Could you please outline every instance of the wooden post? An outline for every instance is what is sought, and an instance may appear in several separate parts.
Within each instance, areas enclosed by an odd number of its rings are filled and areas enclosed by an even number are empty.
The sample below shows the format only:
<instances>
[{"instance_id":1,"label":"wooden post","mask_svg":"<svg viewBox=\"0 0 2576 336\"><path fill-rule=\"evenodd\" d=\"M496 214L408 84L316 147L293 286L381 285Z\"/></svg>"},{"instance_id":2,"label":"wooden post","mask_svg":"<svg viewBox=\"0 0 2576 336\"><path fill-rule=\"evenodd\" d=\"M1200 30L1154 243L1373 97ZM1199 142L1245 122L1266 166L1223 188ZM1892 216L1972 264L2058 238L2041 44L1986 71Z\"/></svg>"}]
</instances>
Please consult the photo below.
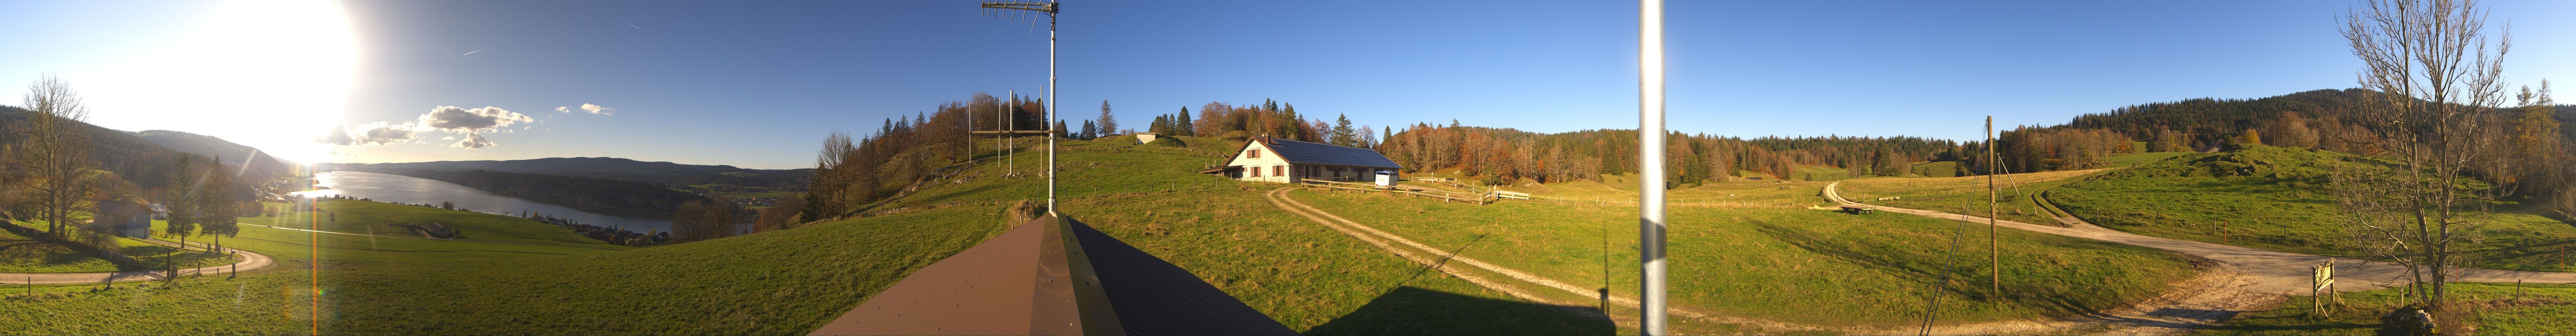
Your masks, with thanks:
<instances>
[{"instance_id":1,"label":"wooden post","mask_svg":"<svg viewBox=\"0 0 2576 336\"><path fill-rule=\"evenodd\" d=\"M1994 141L1992 119L1989 115L1986 119L1986 144L1989 168L1987 173L1990 199L1989 234L1990 265L1992 290L1989 294L1995 297L2000 297L2000 269L1999 248L1997 244L1997 219L1999 215L1999 197L1995 182L1995 168L2001 166Z\"/></svg>"}]
</instances>

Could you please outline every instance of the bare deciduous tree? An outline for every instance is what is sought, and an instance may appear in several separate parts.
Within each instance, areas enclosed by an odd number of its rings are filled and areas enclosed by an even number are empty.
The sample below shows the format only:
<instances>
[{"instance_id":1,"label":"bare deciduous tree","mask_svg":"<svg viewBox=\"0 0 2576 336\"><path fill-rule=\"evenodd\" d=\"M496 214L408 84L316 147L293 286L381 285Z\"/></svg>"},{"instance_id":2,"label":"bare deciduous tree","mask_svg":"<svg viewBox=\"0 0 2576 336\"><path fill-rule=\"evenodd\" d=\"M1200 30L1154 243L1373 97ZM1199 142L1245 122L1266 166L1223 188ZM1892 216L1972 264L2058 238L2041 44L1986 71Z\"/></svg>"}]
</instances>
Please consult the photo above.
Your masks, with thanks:
<instances>
[{"instance_id":1,"label":"bare deciduous tree","mask_svg":"<svg viewBox=\"0 0 2576 336\"><path fill-rule=\"evenodd\" d=\"M29 181L25 186L30 190L38 209L39 217L47 221L47 233L59 237L80 208L89 203L97 188L87 183L88 172L98 165L91 157L90 136L83 124L88 112L80 97L67 83L52 75L42 75L28 87L21 106L34 112L25 123L8 130L25 139L15 151Z\"/></svg>"},{"instance_id":2,"label":"bare deciduous tree","mask_svg":"<svg viewBox=\"0 0 2576 336\"><path fill-rule=\"evenodd\" d=\"M2362 88L2373 90L2350 120L2362 129L2356 142L2376 147L2391 169L2340 169L2335 176L2338 200L2360 248L2410 269L2405 278L2416 304L2438 314L2444 312L2445 284L2467 260L2452 245L2471 238L2482 217L2475 214L2491 211L2484 201L2491 189L2479 189L2461 173L2482 160L2481 140L2495 128L2486 117L2502 104L2501 61L2511 45L2509 31L2491 45L2486 37L2485 10L2474 1L2432 0L2372 0L2342 20L2342 33L2366 68L2357 75Z\"/></svg>"}]
</instances>

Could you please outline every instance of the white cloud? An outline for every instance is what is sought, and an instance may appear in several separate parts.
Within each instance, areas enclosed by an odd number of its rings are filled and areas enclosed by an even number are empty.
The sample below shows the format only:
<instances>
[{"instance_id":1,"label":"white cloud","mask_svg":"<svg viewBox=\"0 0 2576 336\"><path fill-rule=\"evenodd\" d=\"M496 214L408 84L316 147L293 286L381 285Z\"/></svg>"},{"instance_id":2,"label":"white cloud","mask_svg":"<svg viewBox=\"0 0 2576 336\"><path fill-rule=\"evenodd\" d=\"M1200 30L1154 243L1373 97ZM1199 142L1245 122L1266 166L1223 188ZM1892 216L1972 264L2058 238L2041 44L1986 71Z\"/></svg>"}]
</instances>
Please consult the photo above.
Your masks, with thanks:
<instances>
[{"instance_id":1,"label":"white cloud","mask_svg":"<svg viewBox=\"0 0 2576 336\"><path fill-rule=\"evenodd\" d=\"M556 111L564 113L570 113L570 108L568 107L563 106L559 106L554 108Z\"/></svg>"},{"instance_id":2,"label":"white cloud","mask_svg":"<svg viewBox=\"0 0 2576 336\"><path fill-rule=\"evenodd\" d=\"M334 126L331 132L315 139L316 142L327 143L338 145L375 145L401 143L415 140L418 127L412 123L392 124L384 122L378 122L369 124L361 125L354 131L342 126Z\"/></svg>"},{"instance_id":3,"label":"white cloud","mask_svg":"<svg viewBox=\"0 0 2576 336\"><path fill-rule=\"evenodd\" d=\"M455 137L451 136L444 136L446 137L442 137L441 140L455 140Z\"/></svg>"},{"instance_id":4,"label":"white cloud","mask_svg":"<svg viewBox=\"0 0 2576 336\"><path fill-rule=\"evenodd\" d=\"M613 115L614 110L616 109L597 105L585 103L581 105L580 109L584 110L592 114Z\"/></svg>"},{"instance_id":5,"label":"white cloud","mask_svg":"<svg viewBox=\"0 0 2576 336\"><path fill-rule=\"evenodd\" d=\"M476 133L467 133L467 138L450 145L452 148L473 149L491 147L495 145L480 134Z\"/></svg>"},{"instance_id":6,"label":"white cloud","mask_svg":"<svg viewBox=\"0 0 2576 336\"><path fill-rule=\"evenodd\" d=\"M452 106L438 106L418 118L419 125L428 129L456 133L475 133L492 131L500 127L522 122L534 122L535 118L494 107L468 109Z\"/></svg>"}]
</instances>

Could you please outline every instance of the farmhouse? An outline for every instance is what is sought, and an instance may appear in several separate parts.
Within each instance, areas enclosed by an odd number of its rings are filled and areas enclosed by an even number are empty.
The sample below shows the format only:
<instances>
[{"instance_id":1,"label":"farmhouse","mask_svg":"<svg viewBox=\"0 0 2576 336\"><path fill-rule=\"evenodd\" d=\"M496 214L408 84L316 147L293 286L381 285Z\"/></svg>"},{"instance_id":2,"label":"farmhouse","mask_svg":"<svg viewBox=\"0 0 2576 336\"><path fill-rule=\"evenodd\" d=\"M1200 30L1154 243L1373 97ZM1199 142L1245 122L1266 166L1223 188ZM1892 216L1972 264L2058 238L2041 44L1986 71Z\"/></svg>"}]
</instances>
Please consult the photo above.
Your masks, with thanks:
<instances>
[{"instance_id":1,"label":"farmhouse","mask_svg":"<svg viewBox=\"0 0 2576 336\"><path fill-rule=\"evenodd\" d=\"M1298 178L1337 181L1374 181L1378 171L1396 171L1401 167L1375 150L1275 138L1265 135L1251 138L1224 166L1200 172L1241 180L1292 183Z\"/></svg>"},{"instance_id":2,"label":"farmhouse","mask_svg":"<svg viewBox=\"0 0 2576 336\"><path fill-rule=\"evenodd\" d=\"M94 221L111 227L117 236L136 238L150 238L152 212L146 205L132 202L109 200L96 202L97 211L94 216Z\"/></svg>"}]
</instances>

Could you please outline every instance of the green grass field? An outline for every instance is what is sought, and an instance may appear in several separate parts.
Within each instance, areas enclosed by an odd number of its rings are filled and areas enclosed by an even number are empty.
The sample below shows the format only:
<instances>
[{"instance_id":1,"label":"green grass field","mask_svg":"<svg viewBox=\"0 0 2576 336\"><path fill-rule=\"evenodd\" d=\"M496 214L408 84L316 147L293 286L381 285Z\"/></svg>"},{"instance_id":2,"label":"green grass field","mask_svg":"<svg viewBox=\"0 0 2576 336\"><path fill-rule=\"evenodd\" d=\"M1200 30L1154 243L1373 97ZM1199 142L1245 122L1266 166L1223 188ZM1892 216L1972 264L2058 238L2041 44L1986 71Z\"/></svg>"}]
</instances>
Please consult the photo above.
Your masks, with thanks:
<instances>
[{"instance_id":1,"label":"green grass field","mask_svg":"<svg viewBox=\"0 0 2576 336\"><path fill-rule=\"evenodd\" d=\"M1838 188L1842 196L1854 202L1985 216L1989 215L1988 176L1965 176L1940 178L1906 178L1884 177L1845 180ZM2000 219L2047 225L2056 225L2056 221L2049 211L2032 196L2044 190L2071 182L2078 178L2102 170L2079 170L1997 175L1992 180L2000 191L1995 196L2000 203ZM1884 197L1901 197L1895 200L1876 200Z\"/></svg>"},{"instance_id":2,"label":"green grass field","mask_svg":"<svg viewBox=\"0 0 2576 336\"><path fill-rule=\"evenodd\" d=\"M1897 214L1854 215L1792 208L1714 207L1672 207L1672 294L1677 306L1778 321L1830 325L1900 326L1920 321L1920 310L1942 271L1951 234L1974 224ZM1317 208L1437 247L1580 286L1608 288L1612 293L1635 293L1635 207L1610 205L1569 205L1510 201L1481 206L1375 194L1299 191L1292 197ZM1938 292L1949 304L1942 318L1946 323L2070 316L2090 310L2117 307L2162 293L2168 283L2194 274L2184 257L2151 249L2012 230L2002 231L2006 295L1994 296L1986 289L1982 226L1959 235L1964 241L1948 286Z\"/></svg>"},{"instance_id":3,"label":"green grass field","mask_svg":"<svg viewBox=\"0 0 2576 336\"><path fill-rule=\"evenodd\" d=\"M0 272L11 273L55 273L110 272L118 271L118 267L113 263L54 244L46 243L5 231L0 231ZM33 224L19 224L25 226Z\"/></svg>"},{"instance_id":4,"label":"green grass field","mask_svg":"<svg viewBox=\"0 0 2576 336\"><path fill-rule=\"evenodd\" d=\"M2570 323L2570 317L2576 317L2576 285L2529 284L2518 286L2510 283L2453 283L2448 285L2455 307L2477 312L2470 320L2477 328L2476 335L2576 335L2576 323ZM2292 296L2279 307L2238 317L2226 325L2196 331L2194 335L2348 335L2391 334L2384 331L2379 317L2404 305L2401 288L2342 293L2343 307L2330 308L2332 317L2311 317L2310 296Z\"/></svg>"},{"instance_id":5,"label":"green grass field","mask_svg":"<svg viewBox=\"0 0 2576 336\"><path fill-rule=\"evenodd\" d=\"M2115 171L2053 189L2049 199L2075 216L2106 227L2146 235L2322 255L2360 258L2368 257L2349 245L2350 235L2340 221L2339 211L2324 175L2350 155L2312 150L2269 147L2251 147L2237 151L2214 153L2190 153L2136 168ZM2473 254L2474 267L2544 271L2576 271L2576 225L2531 214L2501 213L2478 219L2486 223L2480 241L2461 245ZM2229 172L2239 168L2252 172L2249 176Z\"/></svg>"},{"instance_id":6,"label":"green grass field","mask_svg":"<svg viewBox=\"0 0 2576 336\"><path fill-rule=\"evenodd\" d=\"M619 251L567 244L544 230L515 230L516 218L377 203L322 202L320 214L292 213L284 218L247 218L245 222L341 232L392 231L386 221L456 221L472 239L528 243L511 244L358 236L250 227L223 244L275 256L281 266L235 279L184 279L175 287L129 285L93 294L87 286L38 286L38 295L7 298L20 313L0 315L0 329L39 334L168 333L305 333L311 326L307 281L321 280L322 334L803 334L915 270L999 233L1006 203L1043 197L1043 178L1002 179L1000 163L974 166L961 183L939 184L876 209L905 211L718 240ZM1200 276L1292 328L1312 334L1607 334L1616 331L1607 321L1580 318L1556 307L1532 304L1433 272L1268 206L1258 194L1276 184L1249 184L1189 173L1218 155L1186 147L1136 146L1107 141L1066 141L1064 172L1064 212ZM1021 152L1022 173L1034 176L1044 152ZM1187 138L1195 147L1223 141ZM319 276L303 271L316 258Z\"/></svg>"},{"instance_id":7,"label":"green grass field","mask_svg":"<svg viewBox=\"0 0 2576 336\"><path fill-rule=\"evenodd\" d=\"M25 273L78 273L126 271L115 264L91 255L78 253L66 247L39 241L0 230L0 272ZM135 259L143 265L154 268L173 267L182 269L225 264L239 260L233 255L202 253L202 249L183 250L132 238L119 237L114 239L116 252ZM157 235L167 222L154 219L152 228ZM14 222L23 227L42 228L41 222L30 223ZM65 235L79 235L81 231L74 227Z\"/></svg>"}]
</instances>

